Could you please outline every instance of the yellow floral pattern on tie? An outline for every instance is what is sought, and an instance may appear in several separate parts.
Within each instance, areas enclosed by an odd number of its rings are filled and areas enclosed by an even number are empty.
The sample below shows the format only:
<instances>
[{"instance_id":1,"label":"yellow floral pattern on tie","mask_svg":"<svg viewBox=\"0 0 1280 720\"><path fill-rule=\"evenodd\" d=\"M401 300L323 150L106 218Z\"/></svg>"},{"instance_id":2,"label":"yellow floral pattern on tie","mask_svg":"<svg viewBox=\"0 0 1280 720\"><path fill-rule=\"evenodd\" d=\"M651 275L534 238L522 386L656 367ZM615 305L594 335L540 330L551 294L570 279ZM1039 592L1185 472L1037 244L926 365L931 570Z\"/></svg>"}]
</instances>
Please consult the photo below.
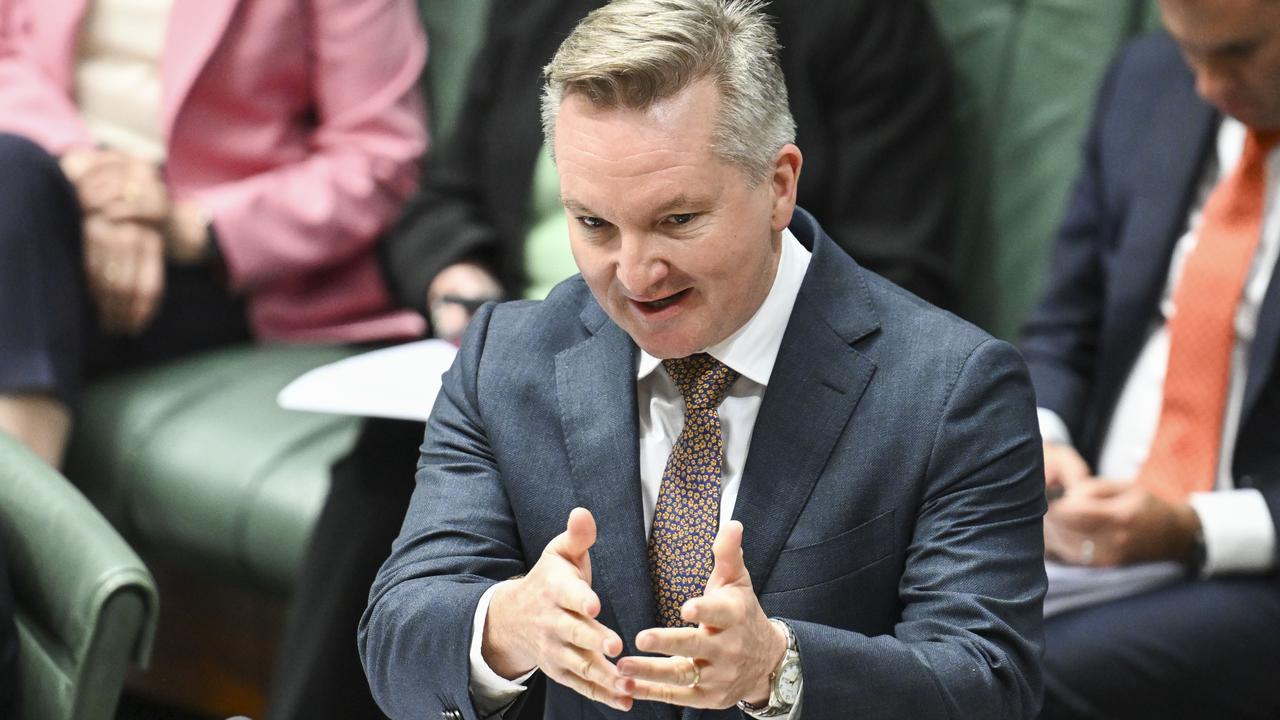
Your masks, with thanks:
<instances>
[{"instance_id":1,"label":"yellow floral pattern on tie","mask_svg":"<svg viewBox=\"0 0 1280 720\"><path fill-rule=\"evenodd\" d=\"M738 378L739 374L705 353L665 361L663 365L685 399L685 424L672 449L662 476L648 547L649 568L657 605L659 622L668 627L687 625L680 619L680 608L688 599L702 595L713 566L712 546L718 529L720 505L720 487L723 458L723 441L718 408L728 388Z\"/></svg>"}]
</instances>

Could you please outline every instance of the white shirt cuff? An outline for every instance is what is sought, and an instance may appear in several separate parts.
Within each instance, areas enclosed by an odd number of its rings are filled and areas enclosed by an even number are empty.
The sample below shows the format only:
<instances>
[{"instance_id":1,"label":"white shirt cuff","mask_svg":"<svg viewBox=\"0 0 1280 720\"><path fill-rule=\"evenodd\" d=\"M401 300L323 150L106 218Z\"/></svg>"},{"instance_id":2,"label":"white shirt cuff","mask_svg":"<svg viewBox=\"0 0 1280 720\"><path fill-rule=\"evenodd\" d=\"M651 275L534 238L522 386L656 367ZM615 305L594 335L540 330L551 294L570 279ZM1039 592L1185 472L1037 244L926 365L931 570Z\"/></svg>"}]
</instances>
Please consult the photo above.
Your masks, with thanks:
<instances>
[{"instance_id":1,"label":"white shirt cuff","mask_svg":"<svg viewBox=\"0 0 1280 720\"><path fill-rule=\"evenodd\" d=\"M492 586L481 596L474 615L470 651L470 677L469 688L473 702L479 715L487 718L497 713L516 699L526 689L523 684L536 672L536 668L513 681L503 678L490 668L483 658L482 643L485 624L490 603L499 583Z\"/></svg>"},{"instance_id":2,"label":"white shirt cuff","mask_svg":"<svg viewBox=\"0 0 1280 720\"><path fill-rule=\"evenodd\" d=\"M1275 563L1275 526L1263 495L1255 489L1238 489L1210 492L1192 493L1190 503L1201 523L1206 549L1206 560L1202 574L1209 576L1226 573L1260 573L1271 569Z\"/></svg>"},{"instance_id":3,"label":"white shirt cuff","mask_svg":"<svg viewBox=\"0 0 1280 720\"><path fill-rule=\"evenodd\" d=\"M1046 408L1037 407L1037 415L1039 427L1043 442L1052 442L1070 446L1072 443L1070 433L1065 423L1057 413Z\"/></svg>"}]
</instances>

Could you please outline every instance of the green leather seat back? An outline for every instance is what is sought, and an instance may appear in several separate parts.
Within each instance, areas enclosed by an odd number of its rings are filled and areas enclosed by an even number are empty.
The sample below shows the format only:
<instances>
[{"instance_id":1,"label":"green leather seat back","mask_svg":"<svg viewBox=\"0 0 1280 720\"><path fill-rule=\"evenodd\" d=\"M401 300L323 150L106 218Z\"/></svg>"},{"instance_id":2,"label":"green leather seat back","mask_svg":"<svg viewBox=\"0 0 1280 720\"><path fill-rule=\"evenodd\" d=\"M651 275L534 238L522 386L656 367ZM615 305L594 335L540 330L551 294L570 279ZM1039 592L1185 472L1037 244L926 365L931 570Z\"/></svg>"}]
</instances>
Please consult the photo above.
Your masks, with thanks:
<instances>
[{"instance_id":1,"label":"green leather seat back","mask_svg":"<svg viewBox=\"0 0 1280 720\"><path fill-rule=\"evenodd\" d=\"M1079 164L1081 139L1091 112L1097 85L1115 51L1129 36L1158 25L1158 15L1151 0L929 0L953 59L956 94L954 117L959 133L962 162L961 219L954 246L961 313L998 336L1011 339L1037 298L1046 275L1048 251Z\"/></svg>"},{"instance_id":2,"label":"green leather seat back","mask_svg":"<svg viewBox=\"0 0 1280 720\"><path fill-rule=\"evenodd\" d=\"M14 584L20 652L21 697L17 720L108 720L114 716L126 673L133 663L146 664L159 608L152 575L114 529L68 481L7 435L0 433L0 527Z\"/></svg>"},{"instance_id":3,"label":"green leather seat back","mask_svg":"<svg viewBox=\"0 0 1280 720\"><path fill-rule=\"evenodd\" d=\"M276 403L276 394L293 379L311 368L349 356L354 350L342 347L245 346L229 348L101 380L89 388L68 459L68 471L87 495L139 548L186 558L231 577L248 579L250 585L287 593L328 488L328 465L353 445L358 419L283 410Z\"/></svg>"},{"instance_id":4,"label":"green leather seat back","mask_svg":"<svg viewBox=\"0 0 1280 720\"><path fill-rule=\"evenodd\" d=\"M449 136L463 101L469 69L475 54L483 40L490 0L419 0L419 9L428 34L429 54L424 83L429 102L429 112L433 143L445 142Z\"/></svg>"}]
</instances>

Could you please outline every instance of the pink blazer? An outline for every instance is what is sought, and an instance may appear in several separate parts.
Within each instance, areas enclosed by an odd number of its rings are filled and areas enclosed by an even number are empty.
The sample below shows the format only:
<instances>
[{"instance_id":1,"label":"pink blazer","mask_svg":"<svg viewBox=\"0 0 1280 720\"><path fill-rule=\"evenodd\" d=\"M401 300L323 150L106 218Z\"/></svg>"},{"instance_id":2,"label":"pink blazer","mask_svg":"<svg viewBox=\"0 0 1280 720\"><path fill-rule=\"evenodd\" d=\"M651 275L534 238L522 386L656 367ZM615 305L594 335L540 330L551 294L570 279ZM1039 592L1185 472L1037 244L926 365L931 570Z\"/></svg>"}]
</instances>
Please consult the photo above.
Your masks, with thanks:
<instances>
[{"instance_id":1,"label":"pink blazer","mask_svg":"<svg viewBox=\"0 0 1280 720\"><path fill-rule=\"evenodd\" d=\"M404 338L422 333L425 324L417 314L396 309L378 271L375 242L416 186L418 161L428 142L417 82L425 61L425 41L412 0L174 0L162 63L162 128L169 151L165 171L172 196L197 199L212 215L233 288L247 296L251 326L263 340L350 341ZM78 30L90 0L0 0L0 130L26 135L56 155L91 141L72 98Z\"/></svg>"}]
</instances>

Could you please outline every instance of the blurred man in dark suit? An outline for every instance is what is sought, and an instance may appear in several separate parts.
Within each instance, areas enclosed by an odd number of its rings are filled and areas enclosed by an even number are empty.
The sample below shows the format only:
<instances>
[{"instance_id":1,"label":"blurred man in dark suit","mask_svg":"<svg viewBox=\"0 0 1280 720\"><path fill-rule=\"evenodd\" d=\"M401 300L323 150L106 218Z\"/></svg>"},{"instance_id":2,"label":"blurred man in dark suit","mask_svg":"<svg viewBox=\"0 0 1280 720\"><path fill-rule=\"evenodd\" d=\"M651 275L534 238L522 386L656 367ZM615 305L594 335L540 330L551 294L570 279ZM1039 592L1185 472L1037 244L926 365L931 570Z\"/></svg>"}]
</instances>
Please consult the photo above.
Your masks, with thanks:
<instances>
[{"instance_id":1,"label":"blurred man in dark suit","mask_svg":"<svg viewBox=\"0 0 1280 720\"><path fill-rule=\"evenodd\" d=\"M1080 178L1058 239L1049 288L1026 328L1025 350L1040 408L1047 480L1055 500L1045 518L1045 541L1050 560L1046 631L1046 718L1280 718L1280 607L1276 533L1280 510L1280 385L1274 363L1280 340L1280 283L1273 282L1280 243L1280 6L1275 0L1160 0L1167 33L1135 41L1115 62L1100 92Z\"/></svg>"}]
</instances>

